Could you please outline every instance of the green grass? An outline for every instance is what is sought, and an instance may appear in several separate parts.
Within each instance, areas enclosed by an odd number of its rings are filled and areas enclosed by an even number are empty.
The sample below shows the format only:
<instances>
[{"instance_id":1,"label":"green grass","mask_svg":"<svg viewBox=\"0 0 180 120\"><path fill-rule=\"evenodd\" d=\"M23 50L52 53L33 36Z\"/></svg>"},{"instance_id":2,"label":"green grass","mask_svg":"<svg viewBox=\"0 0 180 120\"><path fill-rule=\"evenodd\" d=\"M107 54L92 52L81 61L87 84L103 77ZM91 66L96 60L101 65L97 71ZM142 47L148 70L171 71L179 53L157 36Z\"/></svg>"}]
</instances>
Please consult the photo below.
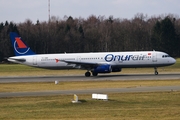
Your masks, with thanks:
<instances>
[{"instance_id":1,"label":"green grass","mask_svg":"<svg viewBox=\"0 0 180 120\"><path fill-rule=\"evenodd\" d=\"M46 96L44 97L29 97L7 98L0 98L0 113L1 111L0 119L4 120L25 119L40 119L44 120L45 119L49 119L54 120L52 119L75 120L132 120L178 120L180 117L180 101L179 103L180 96L180 92L158 92L156 93L126 93L109 94L109 101L93 100L91 99L91 95L79 95L79 99L83 102L80 104L72 104L71 101L73 99L73 95Z\"/></svg>"},{"instance_id":2,"label":"green grass","mask_svg":"<svg viewBox=\"0 0 180 120\"><path fill-rule=\"evenodd\" d=\"M78 120L107 120L105 119L122 120L174 120L179 119L180 115L180 101L179 103L180 95L180 91L171 91L167 92L160 92L126 93L108 93L109 101L93 100L91 98L91 94L78 95L79 99L82 103L78 104L72 104L71 101L73 99L73 95L64 95L36 97L16 97L0 98L0 119L4 120L25 119L43 119L41 120L48 119L54 120L57 119L69 120L73 119ZM0 91L3 92L33 91L52 90L84 89L101 88L114 88L116 87L121 88L125 87L129 88L131 87L146 86L155 86L180 85L180 80L163 80L159 81L153 80L144 81L140 80L138 81L89 81L67 82L60 82L57 86L53 83L0 83Z\"/></svg>"},{"instance_id":3,"label":"green grass","mask_svg":"<svg viewBox=\"0 0 180 120\"><path fill-rule=\"evenodd\" d=\"M59 84L55 85L55 83L51 82L44 82L26 83L0 83L0 92L14 92L31 91L37 91L54 90L71 90L90 89L107 88L132 88L141 86L149 86L147 87L154 86L171 86L180 85L180 80L145 80L147 81L142 80L134 81L135 80L130 81L126 81L127 80L123 81L85 81L67 82L60 82Z\"/></svg>"}]
</instances>

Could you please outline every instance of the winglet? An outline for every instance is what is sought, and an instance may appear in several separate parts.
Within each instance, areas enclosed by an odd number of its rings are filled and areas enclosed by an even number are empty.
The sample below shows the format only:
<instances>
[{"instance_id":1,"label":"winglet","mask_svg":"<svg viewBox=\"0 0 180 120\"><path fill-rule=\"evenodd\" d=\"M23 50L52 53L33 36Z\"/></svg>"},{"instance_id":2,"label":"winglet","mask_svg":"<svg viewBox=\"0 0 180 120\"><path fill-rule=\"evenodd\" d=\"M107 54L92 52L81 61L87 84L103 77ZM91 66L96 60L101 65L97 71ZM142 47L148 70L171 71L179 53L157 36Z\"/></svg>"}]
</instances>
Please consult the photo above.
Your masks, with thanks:
<instances>
[{"instance_id":1,"label":"winglet","mask_svg":"<svg viewBox=\"0 0 180 120\"><path fill-rule=\"evenodd\" d=\"M35 53L29 48L31 47L29 47L23 42L21 38L17 33L13 32L10 33L10 37L13 47L14 51L16 56L29 55L34 55Z\"/></svg>"}]
</instances>

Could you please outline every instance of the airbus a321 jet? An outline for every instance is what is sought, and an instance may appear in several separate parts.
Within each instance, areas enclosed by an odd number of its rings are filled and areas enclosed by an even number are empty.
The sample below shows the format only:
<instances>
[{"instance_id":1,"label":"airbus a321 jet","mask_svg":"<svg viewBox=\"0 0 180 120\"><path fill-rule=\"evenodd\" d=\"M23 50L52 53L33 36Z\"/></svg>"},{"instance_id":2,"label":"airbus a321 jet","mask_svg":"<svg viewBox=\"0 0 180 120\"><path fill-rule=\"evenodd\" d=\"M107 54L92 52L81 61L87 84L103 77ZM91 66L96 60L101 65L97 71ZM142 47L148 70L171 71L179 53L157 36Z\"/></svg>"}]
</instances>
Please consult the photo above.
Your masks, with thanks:
<instances>
[{"instance_id":1,"label":"airbus a321 jet","mask_svg":"<svg viewBox=\"0 0 180 120\"><path fill-rule=\"evenodd\" d=\"M16 63L18 63L30 66L43 68L50 69L75 69L73 68L84 69L88 71L84 73L86 77L92 76L90 75L97 76L99 72L100 73L120 72L122 68L132 68L149 67L153 67L155 72L155 75L158 75L157 67L160 67L172 65L177 61L175 59L171 57L166 53L158 51L149 51L127 52L106 52L84 53L75 53L53 54L36 54L23 42L21 38L17 33L11 31L10 36L14 50L16 56L10 57L7 60Z\"/></svg>"}]
</instances>

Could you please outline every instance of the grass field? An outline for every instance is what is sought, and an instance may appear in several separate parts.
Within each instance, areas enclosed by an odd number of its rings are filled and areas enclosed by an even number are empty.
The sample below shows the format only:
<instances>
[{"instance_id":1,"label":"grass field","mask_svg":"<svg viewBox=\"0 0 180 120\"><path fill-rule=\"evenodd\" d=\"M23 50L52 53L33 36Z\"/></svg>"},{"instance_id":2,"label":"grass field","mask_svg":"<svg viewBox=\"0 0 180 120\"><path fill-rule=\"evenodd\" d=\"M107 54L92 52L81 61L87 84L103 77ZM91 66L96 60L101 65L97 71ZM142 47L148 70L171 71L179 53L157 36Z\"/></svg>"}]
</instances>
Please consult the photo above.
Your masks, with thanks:
<instances>
[{"instance_id":1,"label":"grass field","mask_svg":"<svg viewBox=\"0 0 180 120\"><path fill-rule=\"evenodd\" d=\"M31 120L38 119L44 120L46 119L57 120L61 119L66 120L120 120L179 120L180 116L180 101L179 103L180 96L180 92L159 92L155 93L125 93L109 94L109 101L93 100L91 99L91 95L79 95L79 99L83 102L79 104L71 104L72 95L47 96L43 97L29 97L7 98L1 98L0 101L0 119L4 120L25 119Z\"/></svg>"},{"instance_id":2,"label":"grass field","mask_svg":"<svg viewBox=\"0 0 180 120\"><path fill-rule=\"evenodd\" d=\"M108 88L130 88L141 87L146 86L144 87L161 86L173 86L180 85L180 80L143 80L139 80L133 81L135 80L129 81L131 80L125 81L127 80L121 81L109 81L105 80L107 81L84 81L66 82L61 82L58 84L56 86L54 82L43 82L25 83L1 83L0 86L0 92L13 92L32 91L37 91L56 90L76 90L89 89Z\"/></svg>"},{"instance_id":3,"label":"grass field","mask_svg":"<svg viewBox=\"0 0 180 120\"><path fill-rule=\"evenodd\" d=\"M77 95L82 103L80 104L72 104L71 101L73 99L73 95L66 95L35 97L18 97L0 98L0 119L4 120L25 119L31 120L38 119L44 120L46 119L57 120L55 119L70 120L135 120L179 120L180 116L180 91L171 91L167 92L153 92L131 93L108 93L109 101L93 100L91 98L91 94ZM89 81L67 82L61 82L57 85L51 82L43 83L0 83L0 93L4 92L33 91L56 90L66 90L70 89L73 90L82 89L105 88L121 88L125 87L128 88L142 86L161 86L180 85L180 80L141 80L137 81ZM36 68L26 66L17 64L0 64L0 76L38 76L45 75L43 76L66 75L75 75L80 74L84 75L85 70L47 70ZM147 73L154 74L154 68L139 68L137 69L125 69L121 72L115 74L138 73ZM177 59L177 63L172 66L160 68L158 69L159 73L166 73L173 72L180 73L180 59Z\"/></svg>"}]
</instances>

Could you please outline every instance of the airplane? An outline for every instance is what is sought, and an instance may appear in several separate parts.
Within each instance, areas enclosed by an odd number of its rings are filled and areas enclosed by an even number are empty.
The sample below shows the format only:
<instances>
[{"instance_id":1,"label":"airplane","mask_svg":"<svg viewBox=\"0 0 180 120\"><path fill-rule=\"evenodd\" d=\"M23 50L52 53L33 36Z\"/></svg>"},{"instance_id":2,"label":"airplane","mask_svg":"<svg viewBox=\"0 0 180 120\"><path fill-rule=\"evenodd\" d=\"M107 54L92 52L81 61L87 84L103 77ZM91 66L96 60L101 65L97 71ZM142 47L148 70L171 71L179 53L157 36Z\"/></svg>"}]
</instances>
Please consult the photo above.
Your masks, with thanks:
<instances>
[{"instance_id":1,"label":"airplane","mask_svg":"<svg viewBox=\"0 0 180 120\"><path fill-rule=\"evenodd\" d=\"M14 50L14 52L16 56L10 57L9 56L8 61L21 64L27 65L29 66L42 68L49 69L54 69L58 70L63 69L84 69L88 71L84 73L86 77L92 76L90 75L96 76L100 73L104 73L119 72L124 68L136 68L149 67L153 67L154 69L154 75L158 75L157 67L160 67L167 66L175 64L176 60L168 55L167 53L158 51L145 51L123 52L105 52L83 53L74 53L52 54L36 54L23 42L21 38L17 33L13 32L10 33L10 37Z\"/></svg>"}]
</instances>

